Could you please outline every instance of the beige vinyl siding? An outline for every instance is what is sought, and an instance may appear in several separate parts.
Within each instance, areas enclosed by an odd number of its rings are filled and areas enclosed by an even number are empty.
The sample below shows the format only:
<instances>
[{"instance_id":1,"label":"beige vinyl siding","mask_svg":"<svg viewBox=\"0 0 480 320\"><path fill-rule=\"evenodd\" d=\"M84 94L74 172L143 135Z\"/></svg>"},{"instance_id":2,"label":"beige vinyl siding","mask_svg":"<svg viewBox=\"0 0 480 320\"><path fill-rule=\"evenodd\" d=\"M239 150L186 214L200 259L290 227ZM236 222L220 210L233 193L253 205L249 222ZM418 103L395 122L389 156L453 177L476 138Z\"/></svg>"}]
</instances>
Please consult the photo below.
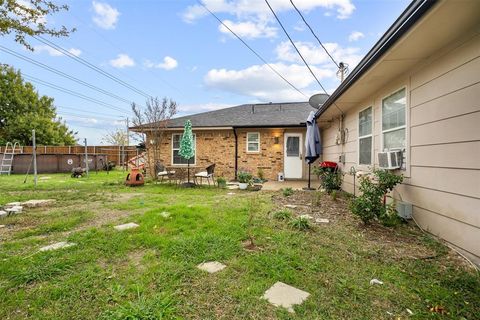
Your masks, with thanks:
<instances>
[{"instance_id":1,"label":"beige vinyl siding","mask_svg":"<svg viewBox=\"0 0 480 320\"><path fill-rule=\"evenodd\" d=\"M351 121L368 105L373 105L374 123L373 135L374 161L378 166L377 154L380 150L381 136L381 100L387 95L405 86L407 95L407 170L402 172L406 177L404 183L393 192L393 196L413 204L415 219L423 228L453 244L480 261L480 35L476 32L441 50L434 56L409 70L405 70L404 76L378 89L373 96L345 114L345 126L349 132L347 145L338 146L333 143L338 126L338 121L322 131L322 137L325 141L324 160L337 161L342 152L346 153L347 162L341 167L347 174L352 165L359 169L366 169L357 165L357 145L356 124ZM353 176L345 174L343 189L353 193Z\"/></svg>"}]
</instances>

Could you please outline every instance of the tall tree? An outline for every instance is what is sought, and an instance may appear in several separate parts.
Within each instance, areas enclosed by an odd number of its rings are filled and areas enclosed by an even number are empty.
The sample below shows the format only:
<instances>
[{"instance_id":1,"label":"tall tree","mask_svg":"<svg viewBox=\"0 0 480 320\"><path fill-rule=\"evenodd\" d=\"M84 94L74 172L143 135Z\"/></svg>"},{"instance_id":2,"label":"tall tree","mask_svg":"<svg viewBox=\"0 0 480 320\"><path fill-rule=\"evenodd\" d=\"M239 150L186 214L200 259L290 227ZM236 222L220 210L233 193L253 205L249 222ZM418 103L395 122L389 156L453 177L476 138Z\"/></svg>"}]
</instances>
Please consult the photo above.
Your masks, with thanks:
<instances>
[{"instance_id":1,"label":"tall tree","mask_svg":"<svg viewBox=\"0 0 480 320\"><path fill-rule=\"evenodd\" d=\"M15 36L15 41L20 43L28 49L33 51L33 47L26 41L26 36L50 35L56 37L67 36L76 29L68 30L64 25L57 29L48 27L46 17L54 13L68 10L68 5L56 5L53 1L45 0L0 0L0 37L13 32Z\"/></svg>"},{"instance_id":2,"label":"tall tree","mask_svg":"<svg viewBox=\"0 0 480 320\"><path fill-rule=\"evenodd\" d=\"M22 145L31 145L31 133L32 129L36 129L36 139L38 144L49 145L72 145L76 143L75 133L69 129L61 119L57 117L53 98L45 96L40 96L31 83L25 82L21 76L20 72L6 65L0 65L0 144L3 145L7 142L18 142Z\"/></svg>"},{"instance_id":3,"label":"tall tree","mask_svg":"<svg viewBox=\"0 0 480 320\"><path fill-rule=\"evenodd\" d=\"M114 129L116 130L110 131L102 137L102 142L111 145L117 145L119 146L128 144L128 137L127 132L125 129L119 128Z\"/></svg>"},{"instance_id":4,"label":"tall tree","mask_svg":"<svg viewBox=\"0 0 480 320\"><path fill-rule=\"evenodd\" d=\"M147 162L149 165L149 174L156 178L155 167L156 164L160 163L160 154L161 144L164 137L164 129L168 127L168 121L177 113L177 103L174 101L165 97L161 100L157 97L152 97L146 101L146 106L142 107L132 102L132 110L134 114L132 121L133 127L140 127L144 133L140 133L136 135L137 139L147 147Z\"/></svg>"}]
</instances>

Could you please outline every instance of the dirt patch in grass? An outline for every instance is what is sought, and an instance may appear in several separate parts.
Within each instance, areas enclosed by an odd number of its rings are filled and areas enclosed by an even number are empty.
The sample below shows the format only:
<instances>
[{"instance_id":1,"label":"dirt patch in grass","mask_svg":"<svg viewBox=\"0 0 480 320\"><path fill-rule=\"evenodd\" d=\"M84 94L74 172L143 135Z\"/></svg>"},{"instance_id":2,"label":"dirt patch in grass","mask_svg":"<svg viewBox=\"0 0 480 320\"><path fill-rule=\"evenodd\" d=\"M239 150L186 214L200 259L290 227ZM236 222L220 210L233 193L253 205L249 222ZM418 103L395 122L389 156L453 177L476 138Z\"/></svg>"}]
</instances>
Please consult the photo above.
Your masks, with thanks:
<instances>
[{"instance_id":1,"label":"dirt patch in grass","mask_svg":"<svg viewBox=\"0 0 480 320\"><path fill-rule=\"evenodd\" d=\"M396 227L387 227L375 222L369 225L365 225L358 219L352 215L348 207L350 196L342 192L338 192L335 200L332 195L315 191L296 191L290 196L284 196L276 192L272 197L274 207L273 212L286 209L291 211L293 217L304 215L312 216L312 223L318 218L327 218L331 222L324 224L317 224L317 226L334 228L335 223L350 229L355 235L364 239L366 251L365 255L378 258L382 257L394 261L399 261L405 259L423 260L444 259L454 263L457 267L471 269L471 265L455 251L445 246L439 246L437 242L432 240L432 236L424 233L411 221ZM289 205L297 207L288 209Z\"/></svg>"}]
</instances>

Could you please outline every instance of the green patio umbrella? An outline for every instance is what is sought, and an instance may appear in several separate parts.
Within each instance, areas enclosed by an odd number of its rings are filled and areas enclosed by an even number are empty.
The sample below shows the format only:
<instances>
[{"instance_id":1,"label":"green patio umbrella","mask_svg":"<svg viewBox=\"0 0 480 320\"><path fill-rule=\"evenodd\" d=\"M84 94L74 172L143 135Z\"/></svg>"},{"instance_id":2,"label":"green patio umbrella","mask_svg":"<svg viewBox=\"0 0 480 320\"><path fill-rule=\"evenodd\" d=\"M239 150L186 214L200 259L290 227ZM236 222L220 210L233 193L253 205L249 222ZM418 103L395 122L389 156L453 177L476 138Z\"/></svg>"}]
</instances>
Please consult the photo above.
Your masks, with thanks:
<instances>
[{"instance_id":1,"label":"green patio umbrella","mask_svg":"<svg viewBox=\"0 0 480 320\"><path fill-rule=\"evenodd\" d=\"M180 142L180 146L179 155L186 159L187 159L187 171L188 181L186 185L191 186L193 185L190 182L190 170L189 172L190 159L195 156L194 155L195 150L194 149L194 143L192 131L192 125L190 120L185 121L184 132Z\"/></svg>"}]
</instances>

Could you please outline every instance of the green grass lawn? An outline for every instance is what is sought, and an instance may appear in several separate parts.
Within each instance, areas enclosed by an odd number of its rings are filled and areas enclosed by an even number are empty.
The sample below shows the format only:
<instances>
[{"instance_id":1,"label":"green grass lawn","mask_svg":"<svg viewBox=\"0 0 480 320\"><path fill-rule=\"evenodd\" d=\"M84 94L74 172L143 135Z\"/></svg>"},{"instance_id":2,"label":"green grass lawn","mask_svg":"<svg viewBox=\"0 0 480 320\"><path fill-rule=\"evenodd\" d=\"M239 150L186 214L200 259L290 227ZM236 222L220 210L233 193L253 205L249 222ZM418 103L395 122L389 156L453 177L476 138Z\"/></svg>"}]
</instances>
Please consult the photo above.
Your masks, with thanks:
<instances>
[{"instance_id":1,"label":"green grass lawn","mask_svg":"<svg viewBox=\"0 0 480 320\"><path fill-rule=\"evenodd\" d=\"M42 175L35 191L30 180L23 184L24 175L0 176L0 204L33 199L57 199L56 203L48 207L27 209L23 213L0 220L5 227L0 228L0 319L391 319L478 319L480 312L480 277L445 246L411 226L404 225L391 230L378 226L364 227L349 214L339 214L327 225L316 226L308 231L296 231L288 221L273 217L288 219L288 215L274 213L279 210L276 201L283 194L268 192L252 193L235 191L236 195L227 195L228 191L214 188L181 189L166 185L148 184L144 187L130 188L122 185L125 172L91 173L89 178L73 179L66 174ZM261 298L264 292L278 280L311 293L310 297L292 313L274 307ZM226 269L214 274L209 274L195 268L200 262L217 260L227 265ZM74 242L76 246L55 251L38 253L38 248L60 241ZM331 203L330 213L347 212L344 197L334 203L326 194L320 201ZM114 230L113 225L134 221L141 227L121 232ZM256 250L245 250L244 245L251 234L256 246ZM383 280L383 285L369 285L372 278ZM429 309L436 306L444 312L433 312Z\"/></svg>"}]
</instances>

